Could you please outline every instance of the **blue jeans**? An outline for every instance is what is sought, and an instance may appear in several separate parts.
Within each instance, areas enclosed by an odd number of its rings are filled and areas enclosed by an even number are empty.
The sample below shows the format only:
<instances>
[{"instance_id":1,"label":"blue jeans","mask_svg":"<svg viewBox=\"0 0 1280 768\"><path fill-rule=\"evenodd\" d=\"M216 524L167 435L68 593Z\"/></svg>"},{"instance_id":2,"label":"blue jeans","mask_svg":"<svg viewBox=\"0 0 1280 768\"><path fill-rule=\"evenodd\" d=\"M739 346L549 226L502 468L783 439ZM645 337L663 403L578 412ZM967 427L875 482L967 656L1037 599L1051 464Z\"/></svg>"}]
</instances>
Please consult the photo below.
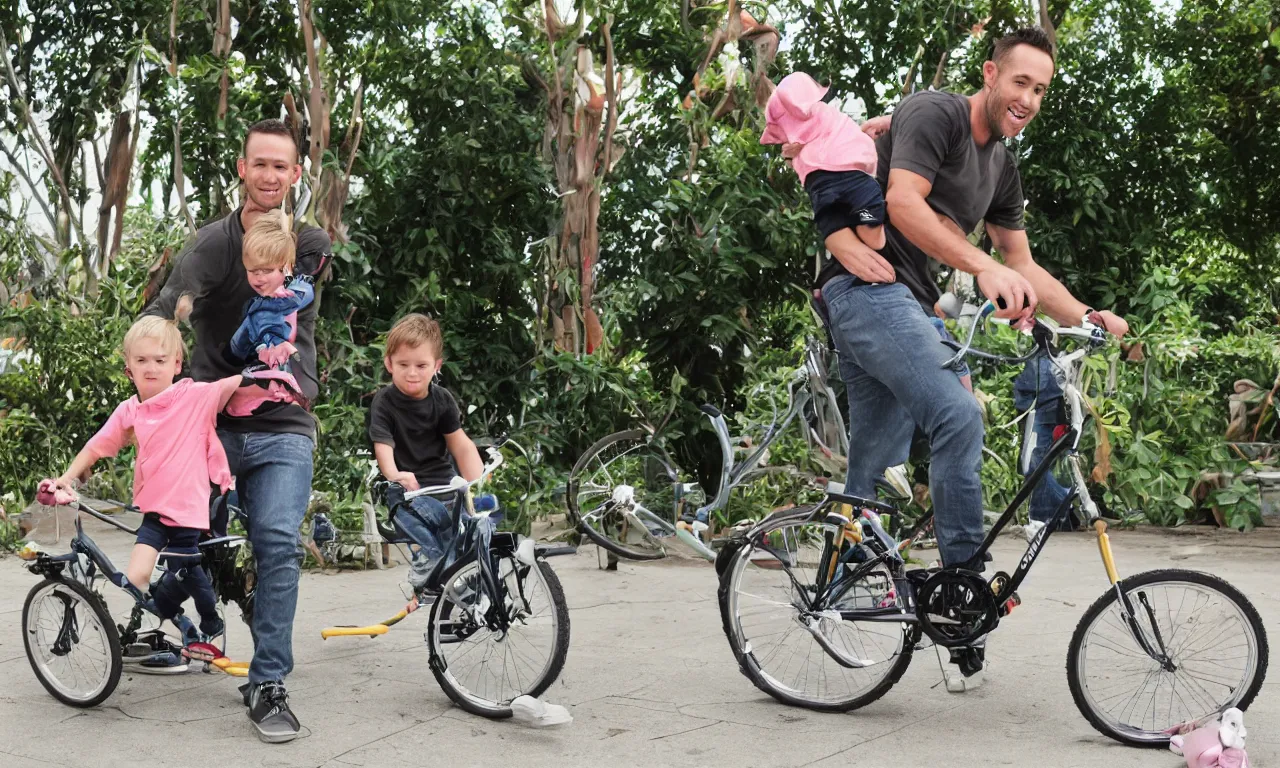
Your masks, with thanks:
<instances>
[{"instance_id":1,"label":"blue jeans","mask_svg":"<svg viewBox=\"0 0 1280 768\"><path fill-rule=\"evenodd\" d=\"M855 285L851 275L830 280L822 289L830 316L832 334L839 353L840 372L849 397L850 445L846 493L874 499L876 479L886 468L907 461L913 432L917 424L931 442L930 488L935 510L935 529L944 565L964 565L976 554L984 538L983 507L980 473L984 429L979 405L952 370L943 365L954 353L942 343L934 324L904 284ZM981 562L969 566L981 570Z\"/></svg>"},{"instance_id":2,"label":"blue jeans","mask_svg":"<svg viewBox=\"0 0 1280 768\"><path fill-rule=\"evenodd\" d=\"M1023 427L1023 453L1019 466L1020 473L1026 478L1043 462L1053 444L1055 428L1065 422L1063 410L1063 393L1054 376L1049 359L1038 357L1030 361L1014 382L1014 406L1020 413L1035 406L1035 415ZM1035 488L1030 500L1029 519L1048 523L1070 491L1058 481L1051 469Z\"/></svg>"},{"instance_id":3,"label":"blue jeans","mask_svg":"<svg viewBox=\"0 0 1280 768\"><path fill-rule=\"evenodd\" d=\"M294 434L256 433L236 433L220 429L218 434L226 453L231 471L235 478L240 506L247 519L246 527L256 563L257 575L251 631L255 648L249 672L249 681L254 684L283 680L293 668L292 633L297 601L302 549L299 529L309 503L313 470L314 443L309 436Z\"/></svg>"},{"instance_id":4,"label":"blue jeans","mask_svg":"<svg viewBox=\"0 0 1280 768\"><path fill-rule=\"evenodd\" d=\"M449 511L439 499L426 495L415 497L403 506L405 491L399 484L391 483L386 492L386 502L389 509L393 510L392 522L400 532L412 540L411 551L416 547L415 560L424 557L431 562L438 560L451 548L456 532L450 529L451 516Z\"/></svg>"}]
</instances>

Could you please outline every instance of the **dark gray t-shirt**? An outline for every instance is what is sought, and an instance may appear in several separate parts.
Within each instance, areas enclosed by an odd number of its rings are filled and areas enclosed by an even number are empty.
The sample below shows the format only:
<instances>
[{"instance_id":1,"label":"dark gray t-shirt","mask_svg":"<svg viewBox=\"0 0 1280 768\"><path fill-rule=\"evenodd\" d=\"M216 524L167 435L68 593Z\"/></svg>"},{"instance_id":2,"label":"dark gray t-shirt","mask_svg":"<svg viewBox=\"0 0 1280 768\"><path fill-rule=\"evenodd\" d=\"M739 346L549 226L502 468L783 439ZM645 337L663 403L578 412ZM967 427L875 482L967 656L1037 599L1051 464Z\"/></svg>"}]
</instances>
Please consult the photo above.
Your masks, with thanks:
<instances>
[{"instance_id":1,"label":"dark gray t-shirt","mask_svg":"<svg viewBox=\"0 0 1280 768\"><path fill-rule=\"evenodd\" d=\"M200 228L193 239L178 256L162 289L143 313L171 317L180 296L189 293L195 301L190 321L195 330L195 343L190 360L191 377L197 381L211 381L238 374L243 366L234 364L222 353L243 320L246 302L258 296L248 282L242 259L244 232L239 209ZM217 426L230 431L304 434L314 438L317 424L310 413L294 403L280 403L262 413L244 417L233 417L220 412ZM316 284L314 301L298 312L295 345L298 351L291 367L304 395L314 403L319 393L314 332L322 288ZM329 259L332 244L324 230L306 225L297 232L295 274L319 277Z\"/></svg>"},{"instance_id":2,"label":"dark gray t-shirt","mask_svg":"<svg viewBox=\"0 0 1280 768\"><path fill-rule=\"evenodd\" d=\"M993 140L979 148L972 139L969 99L959 94L926 90L907 97L894 112L889 130L876 141L878 153L877 178L886 194L890 169L905 169L932 181L932 189L926 200L934 211L949 218L966 234L973 232L981 219L1008 229L1024 229L1023 196L1020 179L1013 155L1001 141ZM940 294L932 276L928 256L904 237L889 220L886 227L886 245L880 254L894 267L898 281L906 285L930 314Z\"/></svg>"},{"instance_id":3,"label":"dark gray t-shirt","mask_svg":"<svg viewBox=\"0 0 1280 768\"><path fill-rule=\"evenodd\" d=\"M418 399L405 395L392 384L384 387L376 393L372 403L368 431L372 443L391 445L397 470L413 472L421 487L447 485L455 474L449 458L445 436L461 429L460 411L452 394L442 386L431 385L425 398Z\"/></svg>"}]
</instances>

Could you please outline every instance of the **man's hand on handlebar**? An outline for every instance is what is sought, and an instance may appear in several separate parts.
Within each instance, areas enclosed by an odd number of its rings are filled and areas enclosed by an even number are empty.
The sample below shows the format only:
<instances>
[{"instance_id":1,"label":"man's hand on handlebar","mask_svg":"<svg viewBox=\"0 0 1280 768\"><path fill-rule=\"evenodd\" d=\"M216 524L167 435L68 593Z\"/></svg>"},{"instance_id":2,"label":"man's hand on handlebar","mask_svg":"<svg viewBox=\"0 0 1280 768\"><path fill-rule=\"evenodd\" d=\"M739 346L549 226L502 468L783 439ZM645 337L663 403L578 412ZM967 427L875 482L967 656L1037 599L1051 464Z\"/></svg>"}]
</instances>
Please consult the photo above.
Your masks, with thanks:
<instances>
[{"instance_id":1,"label":"man's hand on handlebar","mask_svg":"<svg viewBox=\"0 0 1280 768\"><path fill-rule=\"evenodd\" d=\"M992 263L992 265L978 274L976 278L979 290L997 306L996 317L1009 320L1011 325L1017 329L1024 330L1032 324L1038 303L1038 299L1033 288L1027 279L1015 271L1000 264Z\"/></svg>"},{"instance_id":2,"label":"man's hand on handlebar","mask_svg":"<svg viewBox=\"0 0 1280 768\"><path fill-rule=\"evenodd\" d=\"M1123 337L1129 330L1129 325L1125 320L1109 310L1103 310L1090 312L1086 319L1090 322L1102 328L1109 333L1117 337Z\"/></svg>"}]
</instances>

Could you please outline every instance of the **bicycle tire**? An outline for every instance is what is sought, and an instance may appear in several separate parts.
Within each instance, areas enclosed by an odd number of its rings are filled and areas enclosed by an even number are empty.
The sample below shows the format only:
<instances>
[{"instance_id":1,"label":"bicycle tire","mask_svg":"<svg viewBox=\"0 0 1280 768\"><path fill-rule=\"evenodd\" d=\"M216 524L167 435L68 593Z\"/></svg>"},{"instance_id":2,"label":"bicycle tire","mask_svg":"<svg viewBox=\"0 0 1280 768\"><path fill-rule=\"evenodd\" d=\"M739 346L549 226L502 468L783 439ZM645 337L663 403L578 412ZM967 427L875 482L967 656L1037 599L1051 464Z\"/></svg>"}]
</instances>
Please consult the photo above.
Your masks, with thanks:
<instances>
[{"instance_id":1,"label":"bicycle tire","mask_svg":"<svg viewBox=\"0 0 1280 768\"><path fill-rule=\"evenodd\" d=\"M666 557L665 549L659 545L657 551L631 548L603 534L584 521L578 498L579 482L582 473L592 461L611 445L628 440L641 440L650 434L641 428L621 431L605 436L590 446L579 458L572 469L566 484L566 500L569 521L583 534L598 546L626 559L640 561L660 560ZM674 463L665 452L655 446L659 459L670 469L674 470ZM656 519L673 536L676 527L664 520Z\"/></svg>"},{"instance_id":2,"label":"bicycle tire","mask_svg":"<svg viewBox=\"0 0 1280 768\"><path fill-rule=\"evenodd\" d=\"M759 689L781 703L815 711L830 712L846 712L869 705L883 696L901 679L911 661L919 629L904 627L901 650L882 679L868 691L844 701L832 702L819 702L794 695L761 669L750 649L750 639L746 641L747 648L742 647L736 626L735 608L730 604L734 580L740 576L752 554L752 547L748 546L749 539L733 542L734 549L728 557L719 579L718 600L722 621L722 627L740 671ZM775 526L754 530L753 535L760 536L796 523L801 509L796 509L778 520Z\"/></svg>"},{"instance_id":3,"label":"bicycle tire","mask_svg":"<svg viewBox=\"0 0 1280 768\"><path fill-rule=\"evenodd\" d=\"M1264 626L1256 609L1240 591L1227 582L1211 574L1179 569L1158 569L1137 574L1119 582L1118 586L1126 593L1142 586L1163 583L1189 583L1217 592L1237 609L1256 639L1257 663L1252 680L1244 688L1243 694L1234 701L1225 703L1220 709L1231 706L1244 710L1252 703L1260 690L1266 675L1269 651ZM1113 587L1097 599L1081 618L1069 644L1067 663L1067 674L1070 691L1079 711L1096 730L1112 739L1131 746L1163 748L1169 744L1169 735L1138 737L1127 733L1107 722L1091 704L1083 682L1081 665L1082 651L1086 650L1085 640L1096 619L1119 599Z\"/></svg>"},{"instance_id":4,"label":"bicycle tire","mask_svg":"<svg viewBox=\"0 0 1280 768\"><path fill-rule=\"evenodd\" d=\"M63 704L79 708L88 708L96 706L107 699L117 688L123 667L122 649L117 628L102 598L77 582L63 579L46 578L32 588L25 599L22 612L23 636L24 648L30 664L37 678L48 692ZM32 604L43 591L63 588L74 594L76 599L87 606L105 636L108 667L106 681L101 690L86 698L79 698L66 694L42 669L31 646L33 631L30 624Z\"/></svg>"},{"instance_id":5,"label":"bicycle tire","mask_svg":"<svg viewBox=\"0 0 1280 768\"><path fill-rule=\"evenodd\" d=\"M461 688L449 671L440 648L441 640L438 628L440 621L444 618L441 614L454 604L447 600L447 590L442 590L431 605L427 636L433 676L449 698L462 709L472 714L492 719L505 719L512 716L510 702L481 701ZM535 565L547 587L548 596L555 614L556 627L550 661L542 675L522 693L534 697L541 696L559 676L567 659L570 637L569 612L562 586L556 574L545 560L536 560ZM462 571L478 565L475 554L450 566L441 579L442 585L452 585Z\"/></svg>"}]
</instances>

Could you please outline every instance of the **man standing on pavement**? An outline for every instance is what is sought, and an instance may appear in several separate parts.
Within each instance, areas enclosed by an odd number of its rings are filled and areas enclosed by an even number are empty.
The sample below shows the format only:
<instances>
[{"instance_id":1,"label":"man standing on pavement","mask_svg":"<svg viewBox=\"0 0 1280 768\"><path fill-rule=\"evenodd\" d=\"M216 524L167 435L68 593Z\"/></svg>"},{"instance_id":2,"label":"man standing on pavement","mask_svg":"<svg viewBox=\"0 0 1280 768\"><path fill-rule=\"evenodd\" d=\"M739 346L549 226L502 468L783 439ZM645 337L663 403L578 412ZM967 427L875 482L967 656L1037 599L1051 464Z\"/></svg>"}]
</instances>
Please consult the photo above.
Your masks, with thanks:
<instances>
[{"instance_id":1,"label":"man standing on pavement","mask_svg":"<svg viewBox=\"0 0 1280 768\"><path fill-rule=\"evenodd\" d=\"M293 668L292 635L300 575L299 530L310 499L316 426L313 416L297 404L281 402L261 413L239 418L219 413L218 434L232 471L256 561L257 581L251 627L255 648L246 686L241 687L248 716L265 742L283 742L296 738L301 725L289 706L283 680ZM190 294L195 301L191 320L196 336L190 371L195 381L210 381L241 372L222 352L241 323L246 302L256 296L241 260L245 233L264 212L279 208L302 172L297 146L290 127L281 120L263 120L249 127L237 167L244 191L243 207L201 228L178 258L160 294L144 312L169 316L180 295ZM291 362L292 370L308 402L318 395L314 331L321 290L316 285L314 301L297 313L296 354ZM304 227L297 234L297 272L317 279L329 260L330 238L319 228Z\"/></svg>"},{"instance_id":2,"label":"man standing on pavement","mask_svg":"<svg viewBox=\"0 0 1280 768\"><path fill-rule=\"evenodd\" d=\"M879 253L863 246L840 259L845 269L820 287L827 306L849 399L851 447L846 492L874 498L874 481L886 468L907 460L911 436L917 425L931 441L930 488L934 503L936 533L944 566L982 570L982 563L973 561L984 536L980 471L984 430L978 403L944 362L953 354L941 341L929 318L939 294L929 267L929 258L974 275L983 295L1006 306L996 315L1023 324L1039 309L1063 324L1076 325L1087 319L1120 336L1128 330L1125 321L1109 311L1097 312L1075 299L1060 282L1033 261L1023 223L1023 191L1014 158L1001 139L1017 136L1036 115L1056 68L1051 43L1040 28L1024 28L996 42L991 58L983 64L983 89L971 96L935 91L913 93L896 109L888 130L877 139L878 177L887 199L886 247ZM961 692L981 684L985 653L980 647L952 649L952 661L959 671L947 673L948 690ZM980 220L1003 259L1003 264L967 242Z\"/></svg>"}]
</instances>

